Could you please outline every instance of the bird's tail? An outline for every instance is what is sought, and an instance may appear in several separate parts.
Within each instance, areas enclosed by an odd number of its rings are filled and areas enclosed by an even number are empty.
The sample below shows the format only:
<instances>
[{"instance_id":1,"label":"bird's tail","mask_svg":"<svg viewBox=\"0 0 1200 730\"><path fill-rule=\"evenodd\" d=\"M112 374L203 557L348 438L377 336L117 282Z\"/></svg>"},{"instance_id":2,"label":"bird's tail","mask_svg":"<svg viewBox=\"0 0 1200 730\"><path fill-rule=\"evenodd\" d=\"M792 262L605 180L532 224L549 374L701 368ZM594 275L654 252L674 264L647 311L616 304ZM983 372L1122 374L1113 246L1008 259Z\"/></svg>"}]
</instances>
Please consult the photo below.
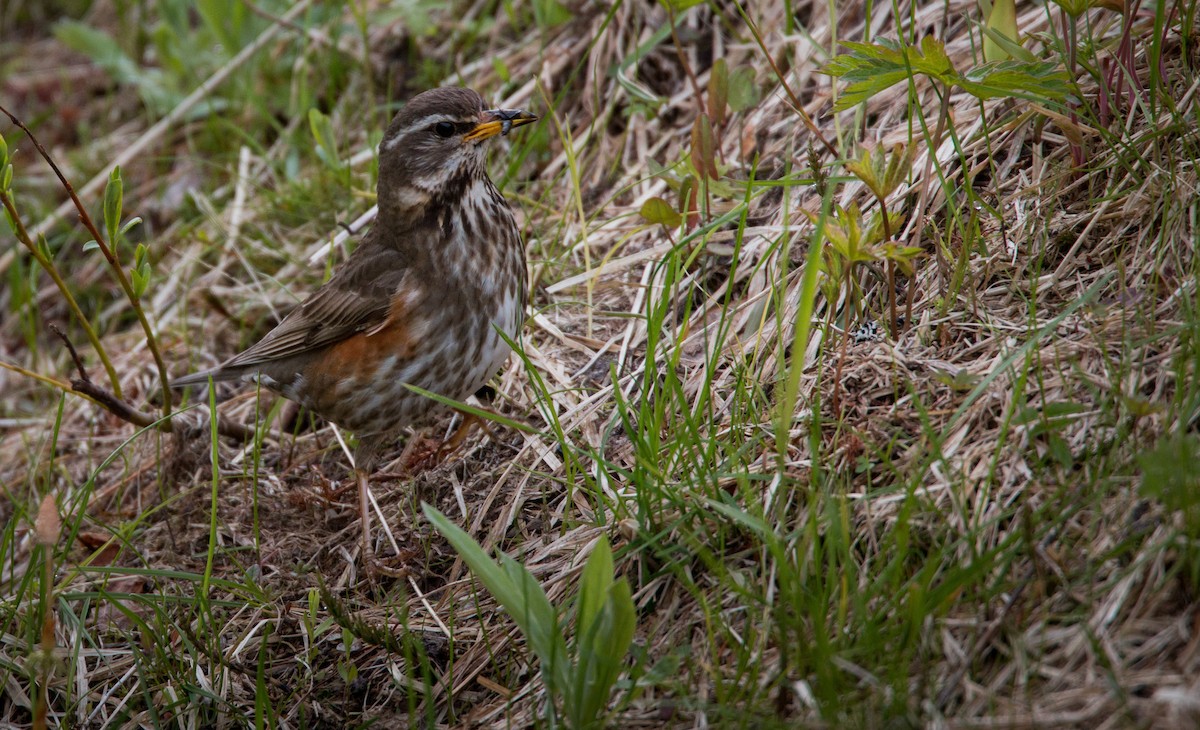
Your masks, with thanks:
<instances>
[{"instance_id":1,"label":"bird's tail","mask_svg":"<svg viewBox=\"0 0 1200 730\"><path fill-rule=\"evenodd\" d=\"M214 382L219 382L239 379L243 373L239 370L219 366L214 368L185 375L172 380L170 387L177 389L193 385L206 385L210 379Z\"/></svg>"}]
</instances>

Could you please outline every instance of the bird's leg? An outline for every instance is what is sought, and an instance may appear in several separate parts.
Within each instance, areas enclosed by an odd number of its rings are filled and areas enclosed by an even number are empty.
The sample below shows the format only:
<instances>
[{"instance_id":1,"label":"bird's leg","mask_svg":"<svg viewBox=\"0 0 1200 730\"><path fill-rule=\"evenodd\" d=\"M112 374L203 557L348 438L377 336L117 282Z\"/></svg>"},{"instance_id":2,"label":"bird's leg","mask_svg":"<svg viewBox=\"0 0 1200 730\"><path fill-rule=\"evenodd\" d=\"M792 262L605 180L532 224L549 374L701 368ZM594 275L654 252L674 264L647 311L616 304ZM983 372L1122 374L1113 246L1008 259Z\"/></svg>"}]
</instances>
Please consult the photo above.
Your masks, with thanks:
<instances>
[{"instance_id":1,"label":"bird's leg","mask_svg":"<svg viewBox=\"0 0 1200 730\"><path fill-rule=\"evenodd\" d=\"M363 567L372 581L381 576L404 577L408 572L402 567L394 567L381 561L373 550L371 535L371 513L372 509L370 489L370 477L377 462L379 437L360 438L359 447L355 454L355 465L354 472L359 495L359 506L362 534L362 549L361 558ZM391 561L404 560L403 553L398 553ZM388 528L386 524L382 526L386 533Z\"/></svg>"},{"instance_id":2,"label":"bird's leg","mask_svg":"<svg viewBox=\"0 0 1200 730\"><path fill-rule=\"evenodd\" d=\"M370 566L374 561L374 554L371 546L370 533L370 506L369 483L369 469L362 466L356 466L355 475L358 487L360 507L360 517L362 529L362 553L364 562Z\"/></svg>"}]
</instances>

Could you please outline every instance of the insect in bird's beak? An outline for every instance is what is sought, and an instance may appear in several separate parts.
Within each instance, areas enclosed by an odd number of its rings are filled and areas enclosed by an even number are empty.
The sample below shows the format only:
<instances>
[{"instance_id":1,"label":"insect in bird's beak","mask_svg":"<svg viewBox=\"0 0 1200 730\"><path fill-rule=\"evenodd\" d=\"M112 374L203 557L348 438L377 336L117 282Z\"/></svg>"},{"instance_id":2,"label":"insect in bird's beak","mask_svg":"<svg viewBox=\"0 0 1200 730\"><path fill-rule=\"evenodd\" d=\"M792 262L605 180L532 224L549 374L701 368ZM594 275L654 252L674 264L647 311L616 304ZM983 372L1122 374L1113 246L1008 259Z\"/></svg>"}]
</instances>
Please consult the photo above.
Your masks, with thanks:
<instances>
[{"instance_id":1,"label":"insect in bird's beak","mask_svg":"<svg viewBox=\"0 0 1200 730\"><path fill-rule=\"evenodd\" d=\"M464 137L464 141L473 142L479 142L498 135L502 136L506 135L514 128L538 121L538 116L524 110L491 109L481 112L481 122Z\"/></svg>"}]
</instances>

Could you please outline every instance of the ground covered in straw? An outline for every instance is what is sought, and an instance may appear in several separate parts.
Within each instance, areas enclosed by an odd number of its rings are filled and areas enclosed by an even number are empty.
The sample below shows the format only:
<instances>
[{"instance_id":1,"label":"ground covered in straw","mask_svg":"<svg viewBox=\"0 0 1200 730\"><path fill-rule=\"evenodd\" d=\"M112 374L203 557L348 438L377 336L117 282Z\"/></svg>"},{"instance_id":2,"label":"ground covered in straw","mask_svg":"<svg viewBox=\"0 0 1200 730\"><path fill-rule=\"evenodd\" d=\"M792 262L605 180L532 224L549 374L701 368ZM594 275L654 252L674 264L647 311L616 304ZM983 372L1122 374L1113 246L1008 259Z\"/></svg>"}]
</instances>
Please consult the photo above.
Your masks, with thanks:
<instances>
[{"instance_id":1,"label":"ground covered in straw","mask_svg":"<svg viewBox=\"0 0 1200 730\"><path fill-rule=\"evenodd\" d=\"M555 671L422 511L430 503L487 549L516 557L548 595L567 638L562 666L589 666L574 635L584 563L605 543L631 591L635 631L596 722L615 727L1189 727L1200 721L1200 505L1197 108L1195 8L1185 2L1090 8L1020 3L1015 21L1026 57L985 80L986 12L973 2L897 4L750 2L317 3L13 2L0 9L0 100L46 147L106 237L102 202L111 164L120 163L124 219L142 218L114 244L154 341L50 169L21 129L0 118L13 171L3 249L0 338L0 515L0 726L549 727L579 718L579 699L546 679ZM404 570L373 581L363 572L345 435L247 384L215 392L224 421L256 428L250 441L211 433L205 403L189 404L169 434L145 424L161 415L160 366L173 376L212 365L254 341L343 261L369 223L376 170L373 150L394 110L419 90L441 84L469 85L504 106L533 109L543 120L495 145L490 169L517 210L530 255L532 305L521 346L480 404L497 419L438 467L407 475L396 460L374 480L381 553ZM131 405L140 427L69 390L78 370L52 325L65 331L95 387ZM56 269L107 356L115 381L48 269ZM427 439L453 430L449 416Z\"/></svg>"}]
</instances>

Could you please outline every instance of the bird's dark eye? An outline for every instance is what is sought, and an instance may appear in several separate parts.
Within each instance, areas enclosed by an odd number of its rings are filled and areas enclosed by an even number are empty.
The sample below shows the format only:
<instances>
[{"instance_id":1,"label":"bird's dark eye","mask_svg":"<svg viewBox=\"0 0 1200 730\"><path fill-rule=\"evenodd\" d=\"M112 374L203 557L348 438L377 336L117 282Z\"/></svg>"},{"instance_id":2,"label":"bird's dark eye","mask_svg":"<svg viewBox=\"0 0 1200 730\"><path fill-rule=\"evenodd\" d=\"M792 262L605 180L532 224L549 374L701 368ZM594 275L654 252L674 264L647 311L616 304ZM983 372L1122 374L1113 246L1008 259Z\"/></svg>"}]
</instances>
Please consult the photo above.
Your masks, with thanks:
<instances>
[{"instance_id":1,"label":"bird's dark eye","mask_svg":"<svg viewBox=\"0 0 1200 730\"><path fill-rule=\"evenodd\" d=\"M455 132L455 125L452 123L447 121L443 121L433 125L433 130L440 138L449 138L453 136Z\"/></svg>"}]
</instances>

